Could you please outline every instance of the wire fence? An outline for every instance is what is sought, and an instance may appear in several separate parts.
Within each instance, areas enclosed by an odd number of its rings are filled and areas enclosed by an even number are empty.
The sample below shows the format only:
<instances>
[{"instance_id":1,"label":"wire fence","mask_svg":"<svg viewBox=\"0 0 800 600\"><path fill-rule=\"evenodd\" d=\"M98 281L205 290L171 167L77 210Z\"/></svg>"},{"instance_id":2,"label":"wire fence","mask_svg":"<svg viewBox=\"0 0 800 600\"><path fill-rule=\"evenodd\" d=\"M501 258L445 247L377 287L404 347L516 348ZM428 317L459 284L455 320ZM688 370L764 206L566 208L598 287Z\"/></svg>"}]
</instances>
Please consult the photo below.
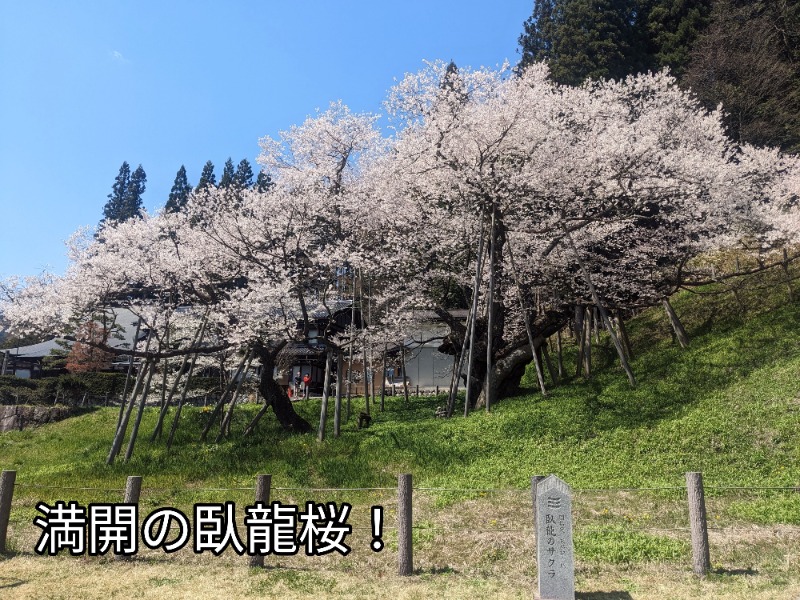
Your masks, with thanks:
<instances>
[{"instance_id":1,"label":"wire fence","mask_svg":"<svg viewBox=\"0 0 800 600\"><path fill-rule=\"evenodd\" d=\"M269 486L269 501L303 510L304 505L324 506L331 502L340 508L346 502L352 509L347 518L354 546L363 557L371 539L382 538L388 549L383 558L403 551L400 539L406 526L412 533L415 564L427 565L457 564L488 560L487 556L508 564L535 564L536 527L531 487L413 487L412 511L405 515L398 487L323 487ZM686 486L650 486L646 487L589 487L572 489L572 522L577 560L602 561L607 544L616 545L612 562L679 558L689 563L691 518ZM148 486L145 479L136 498L126 497L126 487L50 485L15 480L9 485L0 481L0 548L31 555L43 531L33 521L42 515L38 503L75 502L84 507L94 504L132 502L139 507L140 522L150 512L169 507L196 515L197 506L233 504L237 530L246 544L249 529L242 527L248 506L255 505L258 484L209 487L179 486ZM709 519L706 528L712 544L721 547L729 543L758 546L768 542L800 548L800 486L707 485L706 507ZM381 506L382 518L378 532L372 507ZM377 559L368 550L369 562Z\"/></svg>"}]
</instances>

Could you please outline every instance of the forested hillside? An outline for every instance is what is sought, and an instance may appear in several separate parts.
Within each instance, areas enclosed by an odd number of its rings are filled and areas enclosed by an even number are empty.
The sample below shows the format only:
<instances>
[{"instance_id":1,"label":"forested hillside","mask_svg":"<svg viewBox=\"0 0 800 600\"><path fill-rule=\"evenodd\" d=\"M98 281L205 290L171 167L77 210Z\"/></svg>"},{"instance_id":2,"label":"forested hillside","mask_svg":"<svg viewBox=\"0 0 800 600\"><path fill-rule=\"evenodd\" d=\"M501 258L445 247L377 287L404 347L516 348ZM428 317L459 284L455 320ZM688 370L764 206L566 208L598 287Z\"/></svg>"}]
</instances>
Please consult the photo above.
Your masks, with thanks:
<instances>
[{"instance_id":1,"label":"forested hillside","mask_svg":"<svg viewBox=\"0 0 800 600\"><path fill-rule=\"evenodd\" d=\"M610 0L598 2L583 0L538 0L520 38L521 68L542 59L549 63L554 80L575 85L588 78L618 78L644 71L667 68L711 110L721 103L726 113L725 122L729 133L737 140L754 144L778 146L789 152L800 151L800 3L794 0L703 0L695 2L680 0Z\"/></svg>"}]
</instances>

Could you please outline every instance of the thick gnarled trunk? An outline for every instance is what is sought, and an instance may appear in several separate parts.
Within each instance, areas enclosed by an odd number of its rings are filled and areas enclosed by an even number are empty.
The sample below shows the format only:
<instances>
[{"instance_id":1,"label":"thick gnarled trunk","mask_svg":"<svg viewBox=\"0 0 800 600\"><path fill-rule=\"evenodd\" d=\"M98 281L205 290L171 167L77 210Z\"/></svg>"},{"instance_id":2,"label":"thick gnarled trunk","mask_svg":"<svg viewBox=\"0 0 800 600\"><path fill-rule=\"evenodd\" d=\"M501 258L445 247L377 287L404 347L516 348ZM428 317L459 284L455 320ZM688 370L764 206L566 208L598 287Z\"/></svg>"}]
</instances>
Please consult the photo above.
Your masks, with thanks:
<instances>
[{"instance_id":1,"label":"thick gnarled trunk","mask_svg":"<svg viewBox=\"0 0 800 600\"><path fill-rule=\"evenodd\" d=\"M514 339L504 343L503 347L493 352L492 369L492 382L494 393L494 398L499 399L512 395L518 391L527 366L534 359L527 333L521 333ZM471 397L476 399L471 409L485 407L485 394L484 385L486 378L486 319L479 319L476 323L476 341L474 362L470 384L471 388ZM561 312L552 311L531 320L534 344L537 349L546 343L548 337L560 330L568 321L567 311ZM466 332L463 327L452 328L443 345L439 348L439 352L458 356ZM466 374L462 373L462 379L466 385Z\"/></svg>"},{"instance_id":2,"label":"thick gnarled trunk","mask_svg":"<svg viewBox=\"0 0 800 600\"><path fill-rule=\"evenodd\" d=\"M261 378L259 384L259 391L264 399L266 406L271 406L279 422L285 431L300 433L307 433L312 431L312 426L295 412L291 400L274 378L275 359L281 347L273 348L267 347L262 344L255 344L255 353L262 365Z\"/></svg>"},{"instance_id":3,"label":"thick gnarled trunk","mask_svg":"<svg viewBox=\"0 0 800 600\"><path fill-rule=\"evenodd\" d=\"M520 384L526 370L527 365L533 361L533 355L530 344L526 335L521 335L511 343L507 344L502 353L496 354L492 366L492 374L493 396L498 399L516 394L520 389ZM548 336L554 334L557 329L551 330L555 324L543 331L541 330L534 336L534 344L537 351L547 343ZM482 390L476 401L476 409L485 406L485 390ZM486 367L485 362L482 367L485 373ZM478 385L482 385L484 380L481 380Z\"/></svg>"}]
</instances>

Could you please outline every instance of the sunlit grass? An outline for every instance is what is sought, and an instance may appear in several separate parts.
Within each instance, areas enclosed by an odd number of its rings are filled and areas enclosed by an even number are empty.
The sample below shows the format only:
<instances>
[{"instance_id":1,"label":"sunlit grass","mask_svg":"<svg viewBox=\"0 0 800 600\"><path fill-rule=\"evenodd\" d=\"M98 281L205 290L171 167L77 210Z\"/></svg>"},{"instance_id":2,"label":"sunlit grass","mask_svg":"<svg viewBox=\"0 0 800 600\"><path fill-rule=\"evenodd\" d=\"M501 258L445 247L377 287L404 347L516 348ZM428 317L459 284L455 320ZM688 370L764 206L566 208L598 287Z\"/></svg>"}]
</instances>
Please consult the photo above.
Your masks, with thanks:
<instances>
[{"instance_id":1,"label":"sunlit grass","mask_svg":"<svg viewBox=\"0 0 800 600\"><path fill-rule=\"evenodd\" d=\"M259 406L245 404L236 410L231 437L218 444L197 441L211 412L187 406L172 450L147 438L155 423L156 411L147 409L133 460L105 465L118 410L103 408L42 428L0 435L0 467L18 471L12 526L16 550L29 553L36 500L75 499L83 502L120 499L127 474L144 476L143 509L166 505L188 509L194 502L234 500L240 508L253 500L250 488L257 473L273 474L273 500L302 503L309 499L353 502L356 525L369 528L368 506L375 503L387 505L386 551L380 555L357 553L355 559L320 567L298 558L286 574L235 590L243 598L274 584L291 594L313 593L346 597L353 589L372 590L374 597L390 597L356 572L363 567L392 575L384 554L394 549L392 490L311 492L287 488L393 488L398 473L413 473L415 487L448 489L415 492L416 543L421 598L439 593L446 577L464 594L500 595L499 586L511 597L526 596L535 575L528 488L531 475L556 473L575 489L573 508L581 589L609 589L608 573L631 583L612 586L638 597L702 597L701 591L716 597L790 597L800 584L800 504L793 489L730 490L731 486L761 488L800 488L800 304L787 305L778 287L770 296L742 293L739 301L751 303L744 317L726 296L682 294L672 300L693 341L685 351L675 345L663 310L647 310L629 322L638 387L630 388L604 335L593 353L595 372L591 380L571 377L544 398L537 393L530 372L521 395L498 402L491 413L477 411L466 418L436 419L433 412L445 399L388 397L384 413L373 407L373 426L359 430L354 417L343 425L341 438L318 443L314 435L286 435L269 413L248 439L240 434ZM685 577L689 562L684 472L703 471L712 533L713 592ZM148 575L146 588L157 595L189 584L166 565L162 575ZM687 595L659 596L663 582L653 578L649 564L665 569ZM318 400L296 402L297 411L314 424L320 415ZM574 373L575 349L568 339L564 353L567 370ZM107 488L111 491L50 489L35 486ZM744 586L734 573L747 569L754 571ZM616 488L673 488L628 493ZM354 399L353 416L363 410L363 399ZM636 574L625 574L626 565L638 565Z\"/></svg>"}]
</instances>

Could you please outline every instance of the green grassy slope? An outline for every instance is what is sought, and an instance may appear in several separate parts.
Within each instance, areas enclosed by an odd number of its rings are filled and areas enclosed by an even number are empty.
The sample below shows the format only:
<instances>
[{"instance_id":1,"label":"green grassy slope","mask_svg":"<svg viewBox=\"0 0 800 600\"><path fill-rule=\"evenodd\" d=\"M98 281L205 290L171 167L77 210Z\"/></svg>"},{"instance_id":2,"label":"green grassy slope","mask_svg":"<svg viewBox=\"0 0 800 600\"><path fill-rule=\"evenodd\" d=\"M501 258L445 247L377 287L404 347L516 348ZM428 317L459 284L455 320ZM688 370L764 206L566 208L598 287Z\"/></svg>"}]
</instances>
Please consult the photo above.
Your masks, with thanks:
<instances>
[{"instance_id":1,"label":"green grassy slope","mask_svg":"<svg viewBox=\"0 0 800 600\"><path fill-rule=\"evenodd\" d=\"M693 341L685 351L674 342L663 309L646 310L629 322L638 386L631 390L606 337L593 350L595 373L590 381L572 377L542 398L529 371L520 395L500 401L493 410L447 420L433 416L444 398L388 398L385 412L373 409L373 426L359 431L352 417L339 439L286 435L269 414L251 438L240 434L259 407L247 404L236 411L230 439L217 444L196 441L211 412L198 408L185 409L173 449L148 441L157 413L148 408L132 462L105 465L118 410L102 409L37 429L0 435L0 468L17 470L10 543L19 558L0 563L7 573L44 584L50 580L43 561L28 557L39 532L32 524L37 501L74 500L82 503L120 500L126 474L144 475L141 511L171 505L189 512L193 503L233 500L240 509L252 501L253 477L260 472L273 474L273 499L301 504L307 499L353 503L354 538L369 531L369 505L387 506L387 553L373 556L362 539L348 559L320 566L298 556L259 578L294 577L305 586L321 573L380 596L371 577L357 573L384 573L397 546L391 489L368 492L308 492L286 488L393 488L398 473L414 473L414 551L422 597L438 596L443 587L456 586L461 597L474 597L487 584L511 597L528 597L535 573L530 538L529 476L554 472L572 485L579 589L625 589L636 598L794 598L800 587L797 557L800 505L800 453L800 303L788 304L781 288L743 288L736 299L729 293L681 294L672 300ZM700 585L691 576L684 482L685 471L704 472L715 573ZM158 565L176 585L188 585L185 566L195 560L191 554ZM299 412L314 424L319 415L319 401L296 402ZM576 348L566 340L565 367L574 373ZM116 584L115 570L98 565L97 578ZM155 578L142 585L155 594L158 590ZM362 399L354 399L353 415L363 410ZM382 591L382 597L400 597L400 591ZM253 595L241 586L235 589L243 598ZM408 582L398 580L396 590L405 590ZM730 485L759 489L730 490Z\"/></svg>"},{"instance_id":2,"label":"green grassy slope","mask_svg":"<svg viewBox=\"0 0 800 600\"><path fill-rule=\"evenodd\" d=\"M591 380L575 379L555 389L544 399L534 389L499 403L491 414L476 412L468 418L434 419L437 398L414 399L407 407L401 397L389 398L386 412L374 412L373 426L358 432L352 418L341 437L318 444L312 436L287 436L268 415L254 436L244 440L239 433L256 408L245 405L234 422L232 438L218 445L197 443L197 434L209 415L201 409L186 409L175 447L169 453L160 442L152 444L146 439L154 424L155 412L148 409L132 463L107 467L104 463L116 417L116 409L104 409L35 430L0 435L0 461L3 467L18 469L20 481L63 486L78 481L99 486L130 473L144 474L160 485L186 481L211 484L249 482L255 472L271 472L284 485L365 487L391 484L397 472L413 472L420 485L462 487L526 486L531 474L556 473L577 487L681 485L684 471L702 470L710 484L800 485L800 305L765 306L745 318L713 308L716 299L680 297L675 303L693 339L689 349L682 350L671 340L664 311L648 310L630 323L639 387L631 389L614 360L607 339L594 352L598 370ZM311 401L295 405L312 423L318 416L318 402ZM574 370L574 349L568 345L565 358L568 372Z\"/></svg>"}]
</instances>

